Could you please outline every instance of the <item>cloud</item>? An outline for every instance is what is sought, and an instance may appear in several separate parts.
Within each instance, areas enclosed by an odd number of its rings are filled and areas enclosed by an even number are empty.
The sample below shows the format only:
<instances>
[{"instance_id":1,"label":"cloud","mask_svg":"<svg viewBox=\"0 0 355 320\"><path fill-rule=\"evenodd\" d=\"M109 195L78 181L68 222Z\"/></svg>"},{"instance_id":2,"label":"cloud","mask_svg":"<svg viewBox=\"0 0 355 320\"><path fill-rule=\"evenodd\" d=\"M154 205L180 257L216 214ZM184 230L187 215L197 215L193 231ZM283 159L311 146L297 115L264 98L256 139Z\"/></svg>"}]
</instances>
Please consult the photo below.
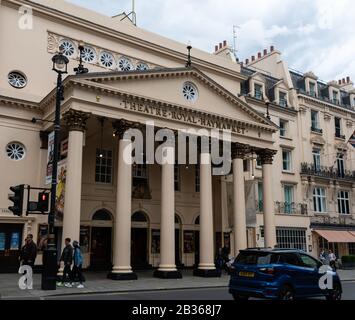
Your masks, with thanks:
<instances>
[{"instance_id":1,"label":"cloud","mask_svg":"<svg viewBox=\"0 0 355 320\"><path fill-rule=\"evenodd\" d=\"M190 40L194 46L209 52L213 51L214 45L224 40L233 43L233 25L238 25L237 36L237 42L238 56L243 59L255 54L270 45L275 45L282 53L289 66L304 72L311 70L324 80L330 80L350 75L355 79L355 40L354 36L355 22L353 15L353 0L250 0L246 1L242 0L136 0L136 6L138 26L148 30L185 43ZM131 0L114 1L110 0L67 0L111 16L124 11L128 13L131 9Z\"/></svg>"}]
</instances>

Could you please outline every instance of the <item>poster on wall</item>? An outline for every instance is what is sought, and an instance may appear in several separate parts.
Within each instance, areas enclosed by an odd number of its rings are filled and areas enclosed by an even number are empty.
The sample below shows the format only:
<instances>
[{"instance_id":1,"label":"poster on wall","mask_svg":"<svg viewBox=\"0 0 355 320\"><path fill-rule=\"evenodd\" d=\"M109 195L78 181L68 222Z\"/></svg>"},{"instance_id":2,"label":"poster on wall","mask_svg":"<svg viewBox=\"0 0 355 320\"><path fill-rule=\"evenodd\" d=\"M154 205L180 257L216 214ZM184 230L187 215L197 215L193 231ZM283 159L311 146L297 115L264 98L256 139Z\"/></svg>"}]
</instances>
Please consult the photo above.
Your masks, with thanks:
<instances>
[{"instance_id":1,"label":"poster on wall","mask_svg":"<svg viewBox=\"0 0 355 320\"><path fill-rule=\"evenodd\" d=\"M81 226L80 229L80 236L79 243L81 250L82 254L90 252L89 251L89 245L90 231L90 227L86 226Z\"/></svg>"},{"instance_id":2,"label":"poster on wall","mask_svg":"<svg viewBox=\"0 0 355 320\"><path fill-rule=\"evenodd\" d=\"M192 231L184 230L184 253L193 253L194 251L194 231Z\"/></svg>"},{"instance_id":3,"label":"poster on wall","mask_svg":"<svg viewBox=\"0 0 355 320\"><path fill-rule=\"evenodd\" d=\"M57 221L62 221L63 219L64 212L65 192L66 175L67 169L66 160L61 160L58 164L57 184L56 197L56 217L55 217Z\"/></svg>"},{"instance_id":4,"label":"poster on wall","mask_svg":"<svg viewBox=\"0 0 355 320\"><path fill-rule=\"evenodd\" d=\"M16 232L14 232L11 234L10 249L11 250L19 250L20 248L20 233Z\"/></svg>"},{"instance_id":5,"label":"poster on wall","mask_svg":"<svg viewBox=\"0 0 355 320\"><path fill-rule=\"evenodd\" d=\"M43 251L45 247L47 238L48 236L48 225L44 224L40 224L38 227L38 233L37 242L37 246L39 251Z\"/></svg>"},{"instance_id":6,"label":"poster on wall","mask_svg":"<svg viewBox=\"0 0 355 320\"><path fill-rule=\"evenodd\" d=\"M160 253L160 230L156 230L152 229L152 252L153 254Z\"/></svg>"},{"instance_id":7,"label":"poster on wall","mask_svg":"<svg viewBox=\"0 0 355 320\"><path fill-rule=\"evenodd\" d=\"M1 232L0 235L0 251L4 251L5 249L5 233Z\"/></svg>"},{"instance_id":8,"label":"poster on wall","mask_svg":"<svg viewBox=\"0 0 355 320\"><path fill-rule=\"evenodd\" d=\"M51 184L52 176L53 163L54 147L54 132L51 132L48 136L48 143L47 160L46 173L46 177L45 184L47 185Z\"/></svg>"}]
</instances>

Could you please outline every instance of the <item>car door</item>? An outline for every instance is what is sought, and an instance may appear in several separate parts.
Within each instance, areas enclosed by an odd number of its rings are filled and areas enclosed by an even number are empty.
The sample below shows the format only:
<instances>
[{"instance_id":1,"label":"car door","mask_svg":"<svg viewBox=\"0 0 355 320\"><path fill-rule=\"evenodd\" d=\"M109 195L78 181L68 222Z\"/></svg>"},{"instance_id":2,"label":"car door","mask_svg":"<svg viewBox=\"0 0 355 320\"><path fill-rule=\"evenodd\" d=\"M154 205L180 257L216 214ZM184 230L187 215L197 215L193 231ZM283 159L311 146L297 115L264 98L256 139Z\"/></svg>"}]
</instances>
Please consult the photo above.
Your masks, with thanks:
<instances>
[{"instance_id":1,"label":"car door","mask_svg":"<svg viewBox=\"0 0 355 320\"><path fill-rule=\"evenodd\" d=\"M296 295L302 294L303 290L304 290L303 275L303 268L302 263L299 258L297 254L293 253L283 253L281 256L281 261L284 265L286 274L290 277L292 284L295 290Z\"/></svg>"},{"instance_id":2,"label":"car door","mask_svg":"<svg viewBox=\"0 0 355 320\"><path fill-rule=\"evenodd\" d=\"M315 259L312 257L306 254L300 253L299 256L303 266L303 275L304 273L303 279L305 294L306 295L316 295L321 293L321 289L319 285L319 280L321 276L319 273L319 268L320 262Z\"/></svg>"}]
</instances>

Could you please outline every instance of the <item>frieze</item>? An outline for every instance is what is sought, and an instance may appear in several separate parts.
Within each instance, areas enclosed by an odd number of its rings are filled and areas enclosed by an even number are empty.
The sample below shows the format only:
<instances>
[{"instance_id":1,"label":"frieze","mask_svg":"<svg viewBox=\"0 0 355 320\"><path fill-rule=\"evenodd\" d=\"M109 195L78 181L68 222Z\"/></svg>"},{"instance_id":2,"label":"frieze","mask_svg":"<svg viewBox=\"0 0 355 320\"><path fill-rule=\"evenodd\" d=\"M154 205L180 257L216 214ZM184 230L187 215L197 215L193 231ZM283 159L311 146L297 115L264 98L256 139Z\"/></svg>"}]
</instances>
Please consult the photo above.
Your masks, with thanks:
<instances>
[{"instance_id":1,"label":"frieze","mask_svg":"<svg viewBox=\"0 0 355 320\"><path fill-rule=\"evenodd\" d=\"M177 121L185 123L197 125L213 129L230 130L234 133L245 135L249 131L243 126L242 126L235 121L228 119L224 119L220 117L216 117L198 112L185 110L170 110L164 106L154 105L150 105L147 103L141 103L125 100L120 103L125 109L154 116Z\"/></svg>"}]
</instances>

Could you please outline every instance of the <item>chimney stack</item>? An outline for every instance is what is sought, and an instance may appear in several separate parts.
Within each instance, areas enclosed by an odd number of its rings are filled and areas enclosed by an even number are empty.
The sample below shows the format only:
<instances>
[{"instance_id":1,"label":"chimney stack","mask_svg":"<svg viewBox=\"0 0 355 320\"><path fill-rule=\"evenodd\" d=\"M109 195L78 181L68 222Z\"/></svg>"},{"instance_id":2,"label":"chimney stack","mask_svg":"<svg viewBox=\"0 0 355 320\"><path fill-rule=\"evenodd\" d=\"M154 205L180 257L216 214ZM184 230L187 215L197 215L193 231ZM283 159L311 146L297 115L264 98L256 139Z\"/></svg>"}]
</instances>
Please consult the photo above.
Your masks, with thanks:
<instances>
[{"instance_id":1,"label":"chimney stack","mask_svg":"<svg viewBox=\"0 0 355 320\"><path fill-rule=\"evenodd\" d=\"M218 45L215 45L215 52L219 51L218 50Z\"/></svg>"},{"instance_id":2,"label":"chimney stack","mask_svg":"<svg viewBox=\"0 0 355 320\"><path fill-rule=\"evenodd\" d=\"M255 61L255 56L252 56L251 59L252 62Z\"/></svg>"},{"instance_id":3,"label":"chimney stack","mask_svg":"<svg viewBox=\"0 0 355 320\"><path fill-rule=\"evenodd\" d=\"M219 43L219 49L222 49L222 43Z\"/></svg>"},{"instance_id":4,"label":"chimney stack","mask_svg":"<svg viewBox=\"0 0 355 320\"><path fill-rule=\"evenodd\" d=\"M338 80L338 84L341 85L342 84L342 80L340 80L342 79Z\"/></svg>"},{"instance_id":5,"label":"chimney stack","mask_svg":"<svg viewBox=\"0 0 355 320\"><path fill-rule=\"evenodd\" d=\"M246 59L245 62L246 65L249 64L249 59Z\"/></svg>"},{"instance_id":6,"label":"chimney stack","mask_svg":"<svg viewBox=\"0 0 355 320\"><path fill-rule=\"evenodd\" d=\"M351 81L349 75L346 79L347 83L350 83Z\"/></svg>"},{"instance_id":7,"label":"chimney stack","mask_svg":"<svg viewBox=\"0 0 355 320\"><path fill-rule=\"evenodd\" d=\"M274 46L270 46L270 51L273 52L274 52L275 49Z\"/></svg>"},{"instance_id":8,"label":"chimney stack","mask_svg":"<svg viewBox=\"0 0 355 320\"><path fill-rule=\"evenodd\" d=\"M258 52L258 58L259 60L262 56L261 52Z\"/></svg>"},{"instance_id":9,"label":"chimney stack","mask_svg":"<svg viewBox=\"0 0 355 320\"><path fill-rule=\"evenodd\" d=\"M223 47L226 47L227 45L227 41L225 39L223 42Z\"/></svg>"},{"instance_id":10,"label":"chimney stack","mask_svg":"<svg viewBox=\"0 0 355 320\"><path fill-rule=\"evenodd\" d=\"M264 55L265 56L268 54L267 49L264 49L264 53L263 51Z\"/></svg>"},{"instance_id":11,"label":"chimney stack","mask_svg":"<svg viewBox=\"0 0 355 320\"><path fill-rule=\"evenodd\" d=\"M343 84L345 84L345 78L343 78L342 81Z\"/></svg>"}]
</instances>

